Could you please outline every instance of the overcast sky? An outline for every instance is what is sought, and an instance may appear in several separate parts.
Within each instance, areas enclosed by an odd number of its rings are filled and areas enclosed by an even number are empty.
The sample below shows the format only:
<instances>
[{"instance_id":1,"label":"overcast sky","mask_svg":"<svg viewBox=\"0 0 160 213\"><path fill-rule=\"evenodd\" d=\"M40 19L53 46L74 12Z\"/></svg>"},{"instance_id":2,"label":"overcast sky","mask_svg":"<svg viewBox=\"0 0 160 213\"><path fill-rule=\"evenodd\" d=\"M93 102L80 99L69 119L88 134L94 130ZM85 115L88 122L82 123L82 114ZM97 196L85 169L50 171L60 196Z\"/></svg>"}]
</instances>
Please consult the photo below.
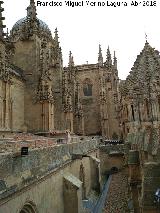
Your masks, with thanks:
<instances>
[{"instance_id":1,"label":"overcast sky","mask_svg":"<svg viewBox=\"0 0 160 213\"><path fill-rule=\"evenodd\" d=\"M59 34L59 38L62 49L64 65L68 65L68 59L69 51L71 50L73 54L75 63L76 65L88 63L97 63L98 53L98 46L100 43L102 47L104 60L106 59L106 51L109 44L112 55L115 49L118 60L118 64L119 76L121 79L125 79L132 67L137 55L138 55L143 48L145 43L145 33L147 33L149 43L158 50L160 50L160 29L159 25L160 17L160 2L157 0L157 6L142 7L142 3L136 7L130 5L131 1L128 0L128 6L112 7L106 6L102 7L94 6L87 6L85 1L83 1L83 7L67 7L64 0L58 0L59 2L63 1L62 7L48 7L38 6L37 8L38 18L46 22L53 34L56 27L58 28ZM16 21L26 16L26 9L29 4L30 0L5 0L3 6L5 10L4 15L6 19L4 22L10 30ZM106 5L107 1L103 0ZM42 0L45 2L48 0ZM136 1L140 3L140 0Z\"/></svg>"}]
</instances>

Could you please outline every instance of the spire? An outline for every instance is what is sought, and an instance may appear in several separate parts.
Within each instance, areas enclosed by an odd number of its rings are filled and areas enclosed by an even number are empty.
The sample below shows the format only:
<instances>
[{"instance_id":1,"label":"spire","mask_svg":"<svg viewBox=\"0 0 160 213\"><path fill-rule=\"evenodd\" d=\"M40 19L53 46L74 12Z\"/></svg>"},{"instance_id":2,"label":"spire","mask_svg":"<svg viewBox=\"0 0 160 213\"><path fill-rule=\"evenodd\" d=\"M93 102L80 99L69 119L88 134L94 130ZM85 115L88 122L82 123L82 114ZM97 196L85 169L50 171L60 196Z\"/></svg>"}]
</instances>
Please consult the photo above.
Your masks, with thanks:
<instances>
[{"instance_id":1,"label":"spire","mask_svg":"<svg viewBox=\"0 0 160 213\"><path fill-rule=\"evenodd\" d=\"M37 16L35 1L34 0L30 0L30 4L27 8L27 17L31 20L35 20L36 18L36 14Z\"/></svg>"},{"instance_id":2,"label":"spire","mask_svg":"<svg viewBox=\"0 0 160 213\"><path fill-rule=\"evenodd\" d=\"M102 54L101 45L99 43L99 48L98 59L98 63L101 67L103 64L103 58Z\"/></svg>"},{"instance_id":3,"label":"spire","mask_svg":"<svg viewBox=\"0 0 160 213\"><path fill-rule=\"evenodd\" d=\"M115 50L114 52L114 56L113 61L114 59L113 64L114 66L117 71L117 57L116 59Z\"/></svg>"},{"instance_id":4,"label":"spire","mask_svg":"<svg viewBox=\"0 0 160 213\"><path fill-rule=\"evenodd\" d=\"M74 61L71 50L69 53L69 61L68 66L71 67L69 66L74 66Z\"/></svg>"},{"instance_id":5,"label":"spire","mask_svg":"<svg viewBox=\"0 0 160 213\"><path fill-rule=\"evenodd\" d=\"M112 64L112 60L110 50L108 45L107 53L106 64L107 68L111 68Z\"/></svg>"},{"instance_id":6,"label":"spire","mask_svg":"<svg viewBox=\"0 0 160 213\"><path fill-rule=\"evenodd\" d=\"M5 19L2 15L3 10L4 12L4 8L2 8L2 4L5 2L1 1L0 2L0 39L3 39L5 34L4 33L3 29L7 26L3 25L3 20L5 20Z\"/></svg>"},{"instance_id":7,"label":"spire","mask_svg":"<svg viewBox=\"0 0 160 213\"><path fill-rule=\"evenodd\" d=\"M56 27L54 34L55 32L55 35L54 40L59 43L58 31Z\"/></svg>"}]
</instances>

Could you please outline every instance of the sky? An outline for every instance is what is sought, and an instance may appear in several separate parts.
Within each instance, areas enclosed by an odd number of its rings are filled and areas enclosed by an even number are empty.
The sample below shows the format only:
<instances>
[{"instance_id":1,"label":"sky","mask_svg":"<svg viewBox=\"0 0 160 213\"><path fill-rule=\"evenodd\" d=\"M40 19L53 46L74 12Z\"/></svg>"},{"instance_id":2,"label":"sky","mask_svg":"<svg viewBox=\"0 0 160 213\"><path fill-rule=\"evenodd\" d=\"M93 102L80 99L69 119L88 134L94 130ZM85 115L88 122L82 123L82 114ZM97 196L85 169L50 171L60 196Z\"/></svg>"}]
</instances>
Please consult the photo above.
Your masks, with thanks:
<instances>
[{"instance_id":1,"label":"sky","mask_svg":"<svg viewBox=\"0 0 160 213\"><path fill-rule=\"evenodd\" d=\"M151 46L160 51L160 29L159 25L160 17L160 1L141 1L139 0L132 2L137 2L139 6L131 6L132 0L126 0L129 5L125 6L121 3L121 6L114 7L112 6L107 6L107 0L91 0L87 6L87 0L75 1L81 3L83 2L83 6L70 7L65 4L65 0L56 0L53 2L61 2L62 6L37 6L37 17L44 21L49 27L53 35L56 27L58 28L59 39L63 55L64 66L68 65L69 51L71 51L74 57L74 61L76 65L85 64L87 63L92 64L97 63L98 57L98 49L100 43L102 47L104 62L106 58L106 52L109 44L109 46L112 56L115 49L118 62L119 79L125 79L129 73L137 56L143 48L145 43L145 32L147 35L147 39ZM26 16L26 9L29 4L30 0L5 0L3 6L5 10L3 14L6 18L4 23L10 31L16 21ZM114 2L123 2L121 1L108 1L108 5L110 5ZM104 3L104 6L98 6L98 2ZM156 6L151 6L152 2L156 2ZM143 6L143 4L149 4L149 6ZM43 0L46 4L47 0ZM35 0L36 4L37 0Z\"/></svg>"}]
</instances>

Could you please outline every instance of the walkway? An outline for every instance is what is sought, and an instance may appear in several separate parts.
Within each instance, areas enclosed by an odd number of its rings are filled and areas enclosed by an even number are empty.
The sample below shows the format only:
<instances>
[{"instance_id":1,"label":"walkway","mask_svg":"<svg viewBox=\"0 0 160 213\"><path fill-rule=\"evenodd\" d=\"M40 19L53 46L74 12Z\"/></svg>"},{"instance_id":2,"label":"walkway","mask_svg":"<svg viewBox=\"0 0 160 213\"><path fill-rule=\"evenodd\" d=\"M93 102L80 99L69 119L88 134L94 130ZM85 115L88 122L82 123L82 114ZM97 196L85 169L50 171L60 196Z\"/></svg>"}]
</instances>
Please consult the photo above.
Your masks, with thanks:
<instances>
[{"instance_id":1,"label":"walkway","mask_svg":"<svg viewBox=\"0 0 160 213\"><path fill-rule=\"evenodd\" d=\"M127 190L128 186L127 185L127 176L125 173L125 171L123 171L112 175L112 178L109 186L109 190L107 196L106 202L105 204L105 208L104 212L107 213L126 213L128 212L127 203L127 199L128 195Z\"/></svg>"}]
</instances>

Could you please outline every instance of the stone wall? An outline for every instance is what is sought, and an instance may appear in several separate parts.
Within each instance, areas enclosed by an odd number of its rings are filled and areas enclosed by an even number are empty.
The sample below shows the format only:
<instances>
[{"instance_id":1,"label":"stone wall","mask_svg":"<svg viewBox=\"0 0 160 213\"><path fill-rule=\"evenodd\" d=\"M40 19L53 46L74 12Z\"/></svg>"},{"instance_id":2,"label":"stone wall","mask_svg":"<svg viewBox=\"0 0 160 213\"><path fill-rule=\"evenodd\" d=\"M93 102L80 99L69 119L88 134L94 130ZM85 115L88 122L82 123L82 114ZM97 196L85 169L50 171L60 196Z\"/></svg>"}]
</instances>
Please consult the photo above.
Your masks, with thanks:
<instances>
[{"instance_id":1,"label":"stone wall","mask_svg":"<svg viewBox=\"0 0 160 213\"><path fill-rule=\"evenodd\" d=\"M0 130L1 132L10 131L23 131L24 129L24 82L15 77L12 77L12 84L9 84L4 82L0 80Z\"/></svg>"},{"instance_id":2,"label":"stone wall","mask_svg":"<svg viewBox=\"0 0 160 213\"><path fill-rule=\"evenodd\" d=\"M39 213L50 212L60 213L65 211L64 210L63 193L64 175L71 174L80 180L80 170L81 164L84 168L83 170L84 176L84 185L86 192L86 197L91 189L91 172L92 168L91 167L90 156L98 157L99 155L97 148L97 142L93 140L79 143L61 145L54 147L47 148L30 151L28 156L26 157L17 156L12 154L4 154L0 156L0 160L1 164L0 168L1 180L0 185L1 189L0 196L1 200L0 207L0 212L10 213L12 208L12 213L17 213L23 206L27 202L31 202L35 204L37 209ZM77 154L88 154L81 159L72 160L72 153Z\"/></svg>"},{"instance_id":3,"label":"stone wall","mask_svg":"<svg viewBox=\"0 0 160 213\"><path fill-rule=\"evenodd\" d=\"M106 174L106 172L108 172L114 167L118 168L119 169L123 168L126 164L126 160L125 155L127 155L129 150L127 145L105 145L107 146L102 146L100 147L100 151L101 171L102 175Z\"/></svg>"},{"instance_id":4,"label":"stone wall","mask_svg":"<svg viewBox=\"0 0 160 213\"><path fill-rule=\"evenodd\" d=\"M12 97L13 104L12 109L13 107L12 118L12 130L15 131L25 131L24 113L24 82L21 81L15 78L14 80L13 78L13 83L11 92L12 92L11 98Z\"/></svg>"},{"instance_id":5,"label":"stone wall","mask_svg":"<svg viewBox=\"0 0 160 213\"><path fill-rule=\"evenodd\" d=\"M100 115L99 96L99 77L98 68L90 67L89 68L85 70L85 69L86 68L82 66L82 70L83 68L84 70L80 71L77 73L80 84L81 90L80 94L82 101L83 110L84 114L84 125L85 135L89 135L94 134L101 132ZM83 84L87 78L88 79L89 79L92 85L92 96L84 96L83 89Z\"/></svg>"}]
</instances>

